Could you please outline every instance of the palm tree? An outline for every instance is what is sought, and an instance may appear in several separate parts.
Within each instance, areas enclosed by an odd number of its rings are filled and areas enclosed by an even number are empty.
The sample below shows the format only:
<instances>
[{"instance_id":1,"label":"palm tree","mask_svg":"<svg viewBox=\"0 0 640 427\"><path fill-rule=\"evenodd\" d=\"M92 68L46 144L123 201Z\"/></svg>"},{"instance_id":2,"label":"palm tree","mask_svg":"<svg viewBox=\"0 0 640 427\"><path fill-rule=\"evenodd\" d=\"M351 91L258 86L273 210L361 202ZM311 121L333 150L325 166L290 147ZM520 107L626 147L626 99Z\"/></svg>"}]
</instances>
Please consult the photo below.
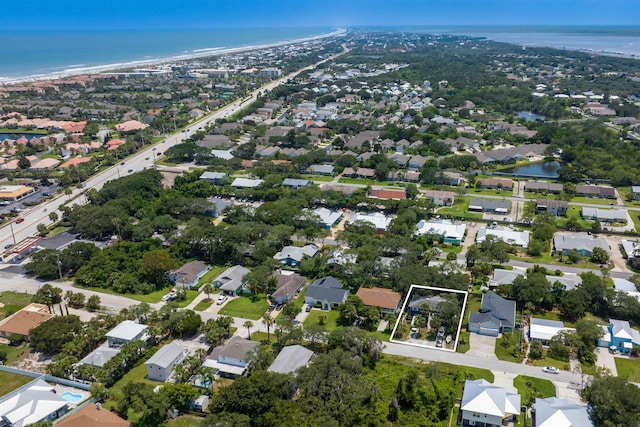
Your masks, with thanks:
<instances>
[{"instance_id":1,"label":"palm tree","mask_svg":"<svg viewBox=\"0 0 640 427\"><path fill-rule=\"evenodd\" d=\"M267 328L267 332L268 336L267 340L269 343L270 339L270 328L274 323L274 319L271 317L269 312L265 312L263 316L262 321L263 325Z\"/></svg>"},{"instance_id":2,"label":"palm tree","mask_svg":"<svg viewBox=\"0 0 640 427\"><path fill-rule=\"evenodd\" d=\"M208 283L204 285L202 289L203 291L207 296L207 300L210 300L210 294L214 292L214 290L213 286L209 283Z\"/></svg>"},{"instance_id":3,"label":"palm tree","mask_svg":"<svg viewBox=\"0 0 640 427\"><path fill-rule=\"evenodd\" d=\"M243 326L247 328L248 332L248 339L252 338L251 337L250 333L250 329L254 326L253 322L249 320L248 320L244 322Z\"/></svg>"}]
</instances>

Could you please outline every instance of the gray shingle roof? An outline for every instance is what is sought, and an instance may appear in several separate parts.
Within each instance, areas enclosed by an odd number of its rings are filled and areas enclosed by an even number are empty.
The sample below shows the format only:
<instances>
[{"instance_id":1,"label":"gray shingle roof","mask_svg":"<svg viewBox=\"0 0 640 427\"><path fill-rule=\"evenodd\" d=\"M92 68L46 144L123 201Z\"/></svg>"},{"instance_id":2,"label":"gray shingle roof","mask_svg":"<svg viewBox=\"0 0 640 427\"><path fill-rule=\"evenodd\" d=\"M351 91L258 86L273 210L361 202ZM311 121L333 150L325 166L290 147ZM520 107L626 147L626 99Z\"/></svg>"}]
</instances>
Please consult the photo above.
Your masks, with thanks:
<instances>
[{"instance_id":1,"label":"gray shingle roof","mask_svg":"<svg viewBox=\"0 0 640 427\"><path fill-rule=\"evenodd\" d=\"M165 368L169 367L175 360L180 358L184 355L187 350L175 343L171 343L166 345L161 348L152 356L145 362L145 365L153 364Z\"/></svg>"},{"instance_id":2,"label":"gray shingle roof","mask_svg":"<svg viewBox=\"0 0 640 427\"><path fill-rule=\"evenodd\" d=\"M306 291L305 296L320 301L327 301L331 303L338 304L342 303L348 295L349 291L343 288L343 286L341 282L333 277L330 276L318 279L309 286Z\"/></svg>"},{"instance_id":3,"label":"gray shingle roof","mask_svg":"<svg viewBox=\"0 0 640 427\"><path fill-rule=\"evenodd\" d=\"M294 372L299 368L307 365L313 356L314 352L305 348L305 347L298 345L293 345L284 347L273 362L268 369L269 372L274 372L286 374Z\"/></svg>"}]
</instances>

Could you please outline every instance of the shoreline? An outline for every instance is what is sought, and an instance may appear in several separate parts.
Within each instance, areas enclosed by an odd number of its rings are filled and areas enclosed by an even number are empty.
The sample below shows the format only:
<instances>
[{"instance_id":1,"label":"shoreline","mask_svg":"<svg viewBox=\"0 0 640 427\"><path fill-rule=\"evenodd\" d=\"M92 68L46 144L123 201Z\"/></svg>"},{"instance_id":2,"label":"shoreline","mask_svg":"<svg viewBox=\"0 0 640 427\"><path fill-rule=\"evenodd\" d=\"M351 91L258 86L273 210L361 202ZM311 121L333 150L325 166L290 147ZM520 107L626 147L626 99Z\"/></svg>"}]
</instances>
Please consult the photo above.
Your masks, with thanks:
<instances>
[{"instance_id":1,"label":"shoreline","mask_svg":"<svg viewBox=\"0 0 640 427\"><path fill-rule=\"evenodd\" d=\"M127 61L127 62L90 66L85 66L77 68L69 68L62 71L45 74L40 74L30 75L12 78L0 76L0 88L19 84L62 79L75 76L84 75L109 74L137 67L153 65L152 66L213 56L218 56L250 51L296 44L345 35L348 30L343 28L339 28L331 32L319 34L295 39L263 44L241 46L228 48L224 47L217 47L196 49L185 54L175 55L145 60Z\"/></svg>"}]
</instances>

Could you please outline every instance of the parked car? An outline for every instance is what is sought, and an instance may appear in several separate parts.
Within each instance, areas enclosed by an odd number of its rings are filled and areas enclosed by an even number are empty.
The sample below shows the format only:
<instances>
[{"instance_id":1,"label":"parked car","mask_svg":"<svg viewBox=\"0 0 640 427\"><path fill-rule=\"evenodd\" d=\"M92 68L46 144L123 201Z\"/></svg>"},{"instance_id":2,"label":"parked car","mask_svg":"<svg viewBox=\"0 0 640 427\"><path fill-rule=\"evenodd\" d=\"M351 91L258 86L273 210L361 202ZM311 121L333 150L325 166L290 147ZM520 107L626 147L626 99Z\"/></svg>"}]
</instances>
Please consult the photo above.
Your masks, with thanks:
<instances>
[{"instance_id":1,"label":"parked car","mask_svg":"<svg viewBox=\"0 0 640 427\"><path fill-rule=\"evenodd\" d=\"M542 369L544 373L558 374L560 373L559 369L555 367L549 366L547 366Z\"/></svg>"},{"instance_id":2,"label":"parked car","mask_svg":"<svg viewBox=\"0 0 640 427\"><path fill-rule=\"evenodd\" d=\"M24 222L24 218L20 217L16 219L15 222L19 224L20 223Z\"/></svg>"},{"instance_id":3,"label":"parked car","mask_svg":"<svg viewBox=\"0 0 640 427\"><path fill-rule=\"evenodd\" d=\"M307 304L306 308L305 309L306 312L310 312L312 310L313 306L311 304Z\"/></svg>"},{"instance_id":4,"label":"parked car","mask_svg":"<svg viewBox=\"0 0 640 427\"><path fill-rule=\"evenodd\" d=\"M268 311L271 312L275 309L275 304L270 304L268 308Z\"/></svg>"},{"instance_id":5,"label":"parked car","mask_svg":"<svg viewBox=\"0 0 640 427\"><path fill-rule=\"evenodd\" d=\"M443 338L445 334L445 328L444 326L440 326L438 330L437 337L439 338Z\"/></svg>"},{"instance_id":6,"label":"parked car","mask_svg":"<svg viewBox=\"0 0 640 427\"><path fill-rule=\"evenodd\" d=\"M441 348L443 345L443 339L442 337L438 337L436 342L436 346L437 348Z\"/></svg>"},{"instance_id":7,"label":"parked car","mask_svg":"<svg viewBox=\"0 0 640 427\"><path fill-rule=\"evenodd\" d=\"M228 296L224 295L221 295L221 296L217 298L216 303L217 305L221 305L228 300Z\"/></svg>"}]
</instances>

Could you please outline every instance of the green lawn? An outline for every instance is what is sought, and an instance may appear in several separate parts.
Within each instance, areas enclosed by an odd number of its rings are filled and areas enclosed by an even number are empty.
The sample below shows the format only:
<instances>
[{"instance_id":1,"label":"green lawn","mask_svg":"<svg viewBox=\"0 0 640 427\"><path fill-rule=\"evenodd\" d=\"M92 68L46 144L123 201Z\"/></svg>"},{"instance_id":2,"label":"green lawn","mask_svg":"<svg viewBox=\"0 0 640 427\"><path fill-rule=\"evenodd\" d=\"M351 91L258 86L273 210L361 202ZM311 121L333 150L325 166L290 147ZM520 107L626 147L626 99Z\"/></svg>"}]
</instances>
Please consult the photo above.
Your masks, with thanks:
<instances>
[{"instance_id":1,"label":"green lawn","mask_svg":"<svg viewBox=\"0 0 640 427\"><path fill-rule=\"evenodd\" d=\"M537 200L542 199L551 200L555 200L557 196L556 194L547 194L531 192L526 192L525 190L524 196L526 199Z\"/></svg>"},{"instance_id":2,"label":"green lawn","mask_svg":"<svg viewBox=\"0 0 640 427\"><path fill-rule=\"evenodd\" d=\"M562 227L566 226L569 217L575 217L580 227L584 229L591 229L592 222L581 218L581 213L582 207L570 205L567 210L567 217L556 217L556 224Z\"/></svg>"},{"instance_id":3,"label":"green lawn","mask_svg":"<svg viewBox=\"0 0 640 427\"><path fill-rule=\"evenodd\" d=\"M254 303L248 296L242 296L227 302L223 308L219 312L220 314L254 320L259 320L263 315L267 309L269 304L263 296Z\"/></svg>"},{"instance_id":4,"label":"green lawn","mask_svg":"<svg viewBox=\"0 0 640 427\"><path fill-rule=\"evenodd\" d=\"M451 217L469 219L482 219L482 214L475 212L469 212L468 210L470 199L467 197L456 197L453 206L449 207L439 208L436 213L443 216L447 217Z\"/></svg>"},{"instance_id":5,"label":"green lawn","mask_svg":"<svg viewBox=\"0 0 640 427\"><path fill-rule=\"evenodd\" d=\"M556 391L555 387L551 381L522 375L515 377L513 382L514 386L518 391L521 396L521 401L523 405L526 405L529 401L538 397L542 398L555 397L556 395Z\"/></svg>"},{"instance_id":6,"label":"green lawn","mask_svg":"<svg viewBox=\"0 0 640 427\"><path fill-rule=\"evenodd\" d=\"M0 312L2 315L2 317L16 312L28 305L32 301L33 295L25 293L21 293L15 292L8 291L0 293L0 301L4 305L0 308Z\"/></svg>"},{"instance_id":7,"label":"green lawn","mask_svg":"<svg viewBox=\"0 0 640 427\"><path fill-rule=\"evenodd\" d=\"M570 365L568 361L561 360L553 358L548 354L548 350L545 350L544 354L544 358L537 360L533 360L533 365L539 367L552 366L562 370L570 370Z\"/></svg>"},{"instance_id":8,"label":"green lawn","mask_svg":"<svg viewBox=\"0 0 640 427\"><path fill-rule=\"evenodd\" d=\"M0 396L3 396L30 382L33 378L28 377L5 372L0 372Z\"/></svg>"},{"instance_id":9,"label":"green lawn","mask_svg":"<svg viewBox=\"0 0 640 427\"><path fill-rule=\"evenodd\" d=\"M618 375L620 377L626 378L629 382L640 382L640 360L616 357L615 362Z\"/></svg>"},{"instance_id":10,"label":"green lawn","mask_svg":"<svg viewBox=\"0 0 640 427\"><path fill-rule=\"evenodd\" d=\"M115 402L122 398L122 387L129 382L144 383L149 384L154 386L163 384L159 382L146 379L147 372L147 368L144 363L146 359L142 358L137 366L132 369L126 374L109 389L109 394L110 398L105 402L105 406L109 409L115 408Z\"/></svg>"},{"instance_id":11,"label":"green lawn","mask_svg":"<svg viewBox=\"0 0 640 427\"><path fill-rule=\"evenodd\" d=\"M590 204L609 205L612 203L616 206L617 202L615 199L609 199L595 198L576 196L571 199L571 202L576 203Z\"/></svg>"},{"instance_id":12,"label":"green lawn","mask_svg":"<svg viewBox=\"0 0 640 427\"><path fill-rule=\"evenodd\" d=\"M319 325L320 316L325 316L324 326L322 324L322 329L326 332L330 332L338 328L337 321L340 313L336 310L322 311L324 310L313 309L309 314L302 325L305 327L312 325Z\"/></svg>"},{"instance_id":13,"label":"green lawn","mask_svg":"<svg viewBox=\"0 0 640 427\"><path fill-rule=\"evenodd\" d=\"M466 353L470 348L470 333L466 331L460 331L459 340L458 345L456 351L460 353Z\"/></svg>"},{"instance_id":14,"label":"green lawn","mask_svg":"<svg viewBox=\"0 0 640 427\"><path fill-rule=\"evenodd\" d=\"M306 290L307 289L303 289L300 293L294 300L293 302L295 307L297 307L301 311L304 306L304 297ZM276 318L276 322L283 320L284 317L282 311L279 312Z\"/></svg>"},{"instance_id":15,"label":"green lawn","mask_svg":"<svg viewBox=\"0 0 640 427\"><path fill-rule=\"evenodd\" d=\"M172 420L171 419L166 422L166 427L191 427L196 426L202 424L203 418L191 415L182 415Z\"/></svg>"},{"instance_id":16,"label":"green lawn","mask_svg":"<svg viewBox=\"0 0 640 427\"><path fill-rule=\"evenodd\" d=\"M312 181L330 182L335 178L332 176L327 176L311 175L307 175L306 178Z\"/></svg>"},{"instance_id":17,"label":"green lawn","mask_svg":"<svg viewBox=\"0 0 640 427\"><path fill-rule=\"evenodd\" d=\"M267 340L267 334L268 333L259 331L255 332L251 331L251 340L255 341L262 342ZM271 327L271 329L269 335L269 343L276 343L277 339L274 334L274 327Z\"/></svg>"},{"instance_id":18,"label":"green lawn","mask_svg":"<svg viewBox=\"0 0 640 427\"><path fill-rule=\"evenodd\" d=\"M476 194L492 196L496 197L509 197L513 195L513 191L511 189L507 190L485 189L475 188L468 191L467 195L472 197Z\"/></svg>"},{"instance_id":19,"label":"green lawn","mask_svg":"<svg viewBox=\"0 0 640 427\"><path fill-rule=\"evenodd\" d=\"M200 278L198 282L197 289L198 289L207 283L210 283L226 269L228 267L213 265L210 270Z\"/></svg>"},{"instance_id":20,"label":"green lawn","mask_svg":"<svg viewBox=\"0 0 640 427\"><path fill-rule=\"evenodd\" d=\"M207 300L207 299L202 300L194 307L194 311L203 311L210 307L213 303L214 301L213 297L211 300Z\"/></svg>"},{"instance_id":21,"label":"green lawn","mask_svg":"<svg viewBox=\"0 0 640 427\"><path fill-rule=\"evenodd\" d=\"M3 344L0 344L0 350L6 351L7 357L5 364L11 364L20 358L25 353L29 352L30 348L26 344L19 346L15 346Z\"/></svg>"},{"instance_id":22,"label":"green lawn","mask_svg":"<svg viewBox=\"0 0 640 427\"><path fill-rule=\"evenodd\" d=\"M514 357L514 350L517 346L519 342L519 331L514 330L510 337L507 347L503 346L504 338L497 338L495 346L495 353L498 359L512 362L516 363L520 363L522 359L520 355Z\"/></svg>"}]
</instances>

